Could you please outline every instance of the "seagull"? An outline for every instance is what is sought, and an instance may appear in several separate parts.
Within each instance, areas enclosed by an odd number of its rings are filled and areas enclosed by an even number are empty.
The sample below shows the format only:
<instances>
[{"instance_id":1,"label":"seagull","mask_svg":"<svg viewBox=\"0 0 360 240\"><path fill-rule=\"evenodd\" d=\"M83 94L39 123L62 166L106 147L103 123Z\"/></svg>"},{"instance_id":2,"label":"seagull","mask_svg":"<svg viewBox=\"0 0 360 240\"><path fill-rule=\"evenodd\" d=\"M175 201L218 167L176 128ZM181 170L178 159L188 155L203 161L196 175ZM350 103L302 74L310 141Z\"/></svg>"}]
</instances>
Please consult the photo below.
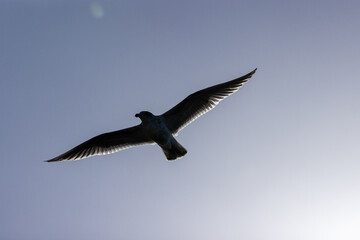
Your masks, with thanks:
<instances>
[{"instance_id":1,"label":"seagull","mask_svg":"<svg viewBox=\"0 0 360 240\"><path fill-rule=\"evenodd\" d=\"M169 110L161 115L155 115L148 111L142 111L134 116L141 119L141 124L128 128L116 131L106 133L96 136L66 152L45 162L52 162L78 160L92 156L109 154L132 147L142 145L155 143L159 145L164 153L167 160L174 160L182 157L188 152L174 137L182 129L199 117L215 107L219 102L235 92L246 82L250 79L257 69L254 69L253 71L243 76L196 92L186 97L185 99Z\"/></svg>"}]
</instances>

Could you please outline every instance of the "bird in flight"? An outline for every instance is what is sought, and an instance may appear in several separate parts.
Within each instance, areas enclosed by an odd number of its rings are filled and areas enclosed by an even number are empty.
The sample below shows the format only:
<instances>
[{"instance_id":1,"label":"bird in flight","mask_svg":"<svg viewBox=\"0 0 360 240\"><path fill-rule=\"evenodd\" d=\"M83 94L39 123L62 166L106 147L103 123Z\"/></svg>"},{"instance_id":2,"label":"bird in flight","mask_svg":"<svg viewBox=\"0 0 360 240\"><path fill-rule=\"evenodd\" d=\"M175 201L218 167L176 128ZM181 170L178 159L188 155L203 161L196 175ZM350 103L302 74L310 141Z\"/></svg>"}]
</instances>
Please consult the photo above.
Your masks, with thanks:
<instances>
[{"instance_id":1,"label":"bird in flight","mask_svg":"<svg viewBox=\"0 0 360 240\"><path fill-rule=\"evenodd\" d=\"M151 112L143 111L134 115L141 119L141 124L128 128L112 132L105 133L94 137L66 152L45 162L51 162L77 160L96 155L100 155L109 154L132 147L140 145L157 143L161 148L166 156L167 160L174 160L185 155L188 151L173 137L181 130L193 121L216 106L221 101L235 92L246 82L250 79L257 69L254 69L253 71L243 76L230 81L209 87L191 94L178 104L166 112L161 115L153 115Z\"/></svg>"}]
</instances>

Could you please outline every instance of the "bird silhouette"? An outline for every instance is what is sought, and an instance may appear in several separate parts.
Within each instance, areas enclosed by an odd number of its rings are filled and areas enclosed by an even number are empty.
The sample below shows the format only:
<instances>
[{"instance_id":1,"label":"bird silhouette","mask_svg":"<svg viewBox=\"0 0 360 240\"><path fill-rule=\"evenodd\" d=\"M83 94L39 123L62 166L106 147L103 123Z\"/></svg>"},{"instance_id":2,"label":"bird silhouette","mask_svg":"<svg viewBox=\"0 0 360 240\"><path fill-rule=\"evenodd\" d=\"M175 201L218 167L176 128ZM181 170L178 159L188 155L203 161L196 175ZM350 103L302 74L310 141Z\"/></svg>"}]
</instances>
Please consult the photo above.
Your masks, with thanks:
<instances>
[{"instance_id":1,"label":"bird silhouette","mask_svg":"<svg viewBox=\"0 0 360 240\"><path fill-rule=\"evenodd\" d=\"M253 71L243 76L230 81L209 87L191 94L178 104L166 112L161 115L154 115L147 111L142 111L134 116L141 119L141 124L128 128L112 132L105 133L94 137L66 152L45 162L51 162L77 160L96 155L100 155L109 154L132 147L140 145L157 143L161 148L166 156L167 160L174 160L185 155L187 151L174 137L178 132L200 116L212 109L221 101L235 92L246 82L250 79L257 69L254 69Z\"/></svg>"}]
</instances>

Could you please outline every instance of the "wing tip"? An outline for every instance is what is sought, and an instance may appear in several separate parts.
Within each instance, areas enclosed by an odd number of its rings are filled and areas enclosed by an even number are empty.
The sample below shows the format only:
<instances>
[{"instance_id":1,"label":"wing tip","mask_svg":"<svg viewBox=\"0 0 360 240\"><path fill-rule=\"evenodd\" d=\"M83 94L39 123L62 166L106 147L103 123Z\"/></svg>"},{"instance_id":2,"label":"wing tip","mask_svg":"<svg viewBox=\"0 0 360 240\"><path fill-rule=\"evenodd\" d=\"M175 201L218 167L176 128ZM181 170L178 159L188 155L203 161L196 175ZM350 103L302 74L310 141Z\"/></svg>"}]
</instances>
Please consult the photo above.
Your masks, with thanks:
<instances>
[{"instance_id":1,"label":"wing tip","mask_svg":"<svg viewBox=\"0 0 360 240\"><path fill-rule=\"evenodd\" d=\"M62 160L55 159L51 159L49 160L45 160L42 162L57 162Z\"/></svg>"},{"instance_id":2,"label":"wing tip","mask_svg":"<svg viewBox=\"0 0 360 240\"><path fill-rule=\"evenodd\" d=\"M252 76L254 74L256 74L254 73L258 70L257 69L256 67L255 69L248 74L248 75Z\"/></svg>"},{"instance_id":3,"label":"wing tip","mask_svg":"<svg viewBox=\"0 0 360 240\"><path fill-rule=\"evenodd\" d=\"M59 156L54 158L47 160L42 161L45 162L59 162L66 161L75 160L73 159L69 159Z\"/></svg>"}]
</instances>

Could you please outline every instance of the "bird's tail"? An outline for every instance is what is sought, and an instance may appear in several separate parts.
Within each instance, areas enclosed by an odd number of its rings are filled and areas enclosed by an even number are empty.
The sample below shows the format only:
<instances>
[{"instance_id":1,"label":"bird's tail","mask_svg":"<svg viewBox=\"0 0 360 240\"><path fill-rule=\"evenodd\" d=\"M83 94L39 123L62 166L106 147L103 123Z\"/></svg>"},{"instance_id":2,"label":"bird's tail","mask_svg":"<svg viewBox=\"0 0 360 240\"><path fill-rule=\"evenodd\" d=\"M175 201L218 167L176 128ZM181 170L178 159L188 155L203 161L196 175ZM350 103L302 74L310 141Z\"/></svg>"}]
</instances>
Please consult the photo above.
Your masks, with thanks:
<instances>
[{"instance_id":1,"label":"bird's tail","mask_svg":"<svg viewBox=\"0 0 360 240\"><path fill-rule=\"evenodd\" d=\"M176 141L175 141L170 145L172 146L165 148L166 147L162 147L162 149L168 161L169 160L174 160L183 156L187 153L187 151L181 144Z\"/></svg>"}]
</instances>

